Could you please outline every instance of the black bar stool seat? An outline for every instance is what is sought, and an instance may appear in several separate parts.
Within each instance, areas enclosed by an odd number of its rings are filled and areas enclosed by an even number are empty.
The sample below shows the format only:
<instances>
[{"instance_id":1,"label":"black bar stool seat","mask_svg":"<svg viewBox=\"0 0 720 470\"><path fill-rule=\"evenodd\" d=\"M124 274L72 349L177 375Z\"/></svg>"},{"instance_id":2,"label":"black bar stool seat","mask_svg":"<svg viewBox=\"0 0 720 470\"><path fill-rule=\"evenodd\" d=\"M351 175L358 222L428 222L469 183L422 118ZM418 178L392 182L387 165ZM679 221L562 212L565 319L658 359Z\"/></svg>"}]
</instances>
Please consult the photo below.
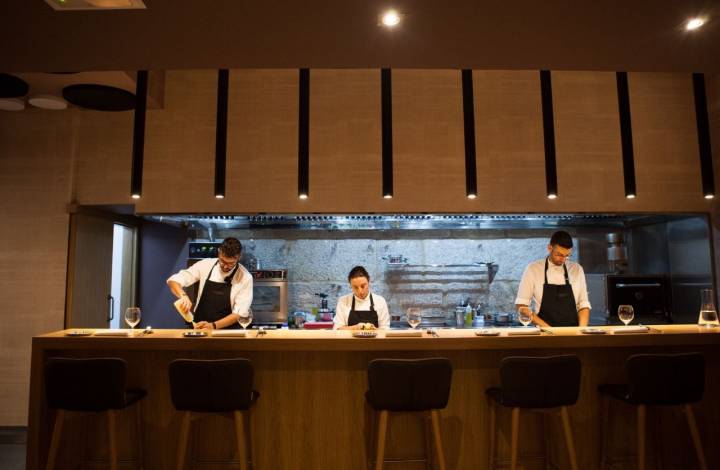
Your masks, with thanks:
<instances>
[{"instance_id":1,"label":"black bar stool seat","mask_svg":"<svg viewBox=\"0 0 720 470\"><path fill-rule=\"evenodd\" d=\"M250 431L246 431L245 418L251 423L250 411L259 397L259 393L253 390L254 369L251 362L245 359L194 360L187 359L178 359L171 362L169 366L170 391L174 407L183 413L178 449L177 470L184 469L191 421L209 413L231 415L234 419L239 466L243 470L248 469L248 463L252 464L252 458L248 456L246 438L252 439ZM252 450L252 445L250 445L250 455Z\"/></svg>"},{"instance_id":2,"label":"black bar stool seat","mask_svg":"<svg viewBox=\"0 0 720 470\"><path fill-rule=\"evenodd\" d=\"M369 388L365 395L368 403L379 415L375 466L375 470L381 470L385 461L385 445L389 413L416 412L425 413L432 423L433 440L439 468L445 470L444 456L441 443L439 410L446 408L449 398L452 375L452 365L447 358L429 358L425 359L375 359L368 364L368 382ZM430 464L432 458L426 447L425 462Z\"/></svg>"},{"instance_id":3,"label":"black bar stool seat","mask_svg":"<svg viewBox=\"0 0 720 470\"><path fill-rule=\"evenodd\" d=\"M575 355L562 355L546 357L508 357L501 360L500 373L500 387L493 387L486 390L490 414L490 437L489 468L495 468L496 414L496 405L511 408L511 470L517 469L518 454L519 414L521 409L551 412L559 411L563 426L570 464L573 470L578 468L575 450L567 408L577 402L580 388L581 366L579 358Z\"/></svg>"},{"instance_id":4,"label":"black bar stool seat","mask_svg":"<svg viewBox=\"0 0 720 470\"><path fill-rule=\"evenodd\" d=\"M680 354L639 354L630 356L626 361L625 367L629 383L622 384L603 384L597 387L603 398L603 412L601 454L601 468L605 468L607 457L607 442L606 433L608 429L610 398L618 400L637 407L638 443L638 469L645 469L645 450L646 443L645 434L647 406L683 406L698 460L701 469L707 469L704 453L691 404L701 401L704 393L705 371L705 360L701 353L682 353Z\"/></svg>"},{"instance_id":5,"label":"black bar stool seat","mask_svg":"<svg viewBox=\"0 0 720 470\"><path fill-rule=\"evenodd\" d=\"M121 358L50 358L45 365L44 373L46 396L49 408L57 410L46 468L49 470L54 468L61 437L64 418L67 412L98 413L103 412L107 414L111 470L115 470L118 464L116 430L116 412L139 402L146 395L146 391L141 389L126 389L127 363ZM136 406L136 431L138 450L138 467L143 468L142 436L142 426L139 406Z\"/></svg>"}]
</instances>

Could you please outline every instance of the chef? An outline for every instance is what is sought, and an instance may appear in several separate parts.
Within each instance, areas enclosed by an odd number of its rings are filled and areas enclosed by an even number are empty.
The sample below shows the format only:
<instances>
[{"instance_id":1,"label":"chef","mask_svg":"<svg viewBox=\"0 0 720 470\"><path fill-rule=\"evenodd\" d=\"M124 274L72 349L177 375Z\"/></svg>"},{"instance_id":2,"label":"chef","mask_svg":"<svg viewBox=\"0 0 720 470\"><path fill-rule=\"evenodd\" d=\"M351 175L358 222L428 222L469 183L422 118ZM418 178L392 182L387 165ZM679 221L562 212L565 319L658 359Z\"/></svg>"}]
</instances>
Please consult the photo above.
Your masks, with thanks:
<instances>
[{"instance_id":1,"label":"chef","mask_svg":"<svg viewBox=\"0 0 720 470\"><path fill-rule=\"evenodd\" d=\"M353 293L339 298L334 319L334 329L358 329L389 328L390 318L387 304L384 298L376 294L370 293L370 276L364 267L356 266L349 272L348 280Z\"/></svg>"},{"instance_id":2,"label":"chef","mask_svg":"<svg viewBox=\"0 0 720 470\"><path fill-rule=\"evenodd\" d=\"M198 282L197 303L194 308L195 329L209 329L238 328L239 316L247 316L252 301L253 291L252 275L238 262L242 252L242 244L235 238L225 238L219 248L217 258L203 259L171 276L166 282L174 295L181 299L179 308L186 312L193 310L193 303L183 288Z\"/></svg>"},{"instance_id":3,"label":"chef","mask_svg":"<svg viewBox=\"0 0 720 470\"><path fill-rule=\"evenodd\" d=\"M590 308L584 271L580 265L568 260L573 248L573 240L566 231L558 231L553 234L547 247L548 253L547 257L530 263L523 273L515 302L518 312L530 312L533 323L539 326L584 326L588 324ZM535 309L530 308L533 300Z\"/></svg>"}]
</instances>

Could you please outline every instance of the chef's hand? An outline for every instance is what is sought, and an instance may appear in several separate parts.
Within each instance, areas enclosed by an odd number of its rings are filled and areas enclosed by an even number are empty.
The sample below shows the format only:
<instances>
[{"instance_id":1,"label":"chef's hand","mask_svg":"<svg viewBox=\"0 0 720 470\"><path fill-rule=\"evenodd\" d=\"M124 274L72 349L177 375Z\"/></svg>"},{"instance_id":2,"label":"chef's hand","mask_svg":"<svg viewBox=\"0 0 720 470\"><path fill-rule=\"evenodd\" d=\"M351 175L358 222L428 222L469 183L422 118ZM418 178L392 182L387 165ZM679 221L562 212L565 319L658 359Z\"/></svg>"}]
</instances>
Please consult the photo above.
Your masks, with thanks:
<instances>
[{"instance_id":1,"label":"chef's hand","mask_svg":"<svg viewBox=\"0 0 720 470\"><path fill-rule=\"evenodd\" d=\"M213 325L211 322L201 321L194 324L194 329L197 330L211 330L213 329Z\"/></svg>"},{"instance_id":2,"label":"chef's hand","mask_svg":"<svg viewBox=\"0 0 720 470\"><path fill-rule=\"evenodd\" d=\"M179 305L182 310L184 313L188 313L191 309L193 305L192 301L190 299L187 295L183 295L180 297L180 301Z\"/></svg>"}]
</instances>

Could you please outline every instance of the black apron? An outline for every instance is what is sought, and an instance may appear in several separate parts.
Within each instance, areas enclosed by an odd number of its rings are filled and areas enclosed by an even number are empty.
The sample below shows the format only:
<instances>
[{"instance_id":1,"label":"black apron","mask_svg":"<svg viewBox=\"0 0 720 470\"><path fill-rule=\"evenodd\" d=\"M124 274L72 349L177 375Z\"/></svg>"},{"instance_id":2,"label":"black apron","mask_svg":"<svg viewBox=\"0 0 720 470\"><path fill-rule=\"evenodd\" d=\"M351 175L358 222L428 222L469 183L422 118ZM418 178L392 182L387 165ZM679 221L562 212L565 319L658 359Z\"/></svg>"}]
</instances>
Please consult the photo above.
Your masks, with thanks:
<instances>
[{"instance_id":1,"label":"black apron","mask_svg":"<svg viewBox=\"0 0 720 470\"><path fill-rule=\"evenodd\" d=\"M551 326L579 326L576 304L566 265L563 262L565 284L561 285L549 284L547 278L548 260L546 257L545 264L543 294L540 309L538 316Z\"/></svg>"},{"instance_id":2,"label":"black apron","mask_svg":"<svg viewBox=\"0 0 720 470\"><path fill-rule=\"evenodd\" d=\"M209 322L215 322L227 316L232 311L230 294L232 286L231 282L238 268L237 264L232 272L225 278L224 282L215 282L210 280L212 271L218 263L217 260L206 278L201 296L194 313L194 322L204 321ZM237 322L225 328L228 329L239 329L240 325Z\"/></svg>"},{"instance_id":3,"label":"black apron","mask_svg":"<svg viewBox=\"0 0 720 470\"><path fill-rule=\"evenodd\" d=\"M355 295L353 295L352 303L347 322L348 326L353 326L359 323L372 323L375 327L379 327L378 315L374 308L374 304L372 294L368 294L370 295L370 310L365 311L361 311L355 310Z\"/></svg>"}]
</instances>

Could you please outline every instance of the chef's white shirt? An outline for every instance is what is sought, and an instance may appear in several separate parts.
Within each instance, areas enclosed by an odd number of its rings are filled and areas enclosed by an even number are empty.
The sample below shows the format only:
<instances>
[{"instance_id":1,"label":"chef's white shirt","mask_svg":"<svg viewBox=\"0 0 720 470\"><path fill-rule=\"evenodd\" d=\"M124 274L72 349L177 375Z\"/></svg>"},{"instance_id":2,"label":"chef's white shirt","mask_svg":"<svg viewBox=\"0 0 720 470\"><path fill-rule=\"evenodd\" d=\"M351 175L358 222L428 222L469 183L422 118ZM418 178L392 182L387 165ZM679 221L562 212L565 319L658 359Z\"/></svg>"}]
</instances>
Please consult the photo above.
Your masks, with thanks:
<instances>
[{"instance_id":1,"label":"chef's white shirt","mask_svg":"<svg viewBox=\"0 0 720 470\"><path fill-rule=\"evenodd\" d=\"M544 278L544 272L546 257L528 264L522 276L515 301L515 305L530 305L534 313L538 313L542 301ZM564 261L567 268L569 281L571 285L575 301L577 311L586 308L591 308L588 298L586 281L583 269L580 265L571 261ZM558 266L548 260L547 280L549 284L564 285L565 283L563 266ZM534 300L534 305L531 304L531 300Z\"/></svg>"},{"instance_id":2,"label":"chef's white shirt","mask_svg":"<svg viewBox=\"0 0 720 470\"><path fill-rule=\"evenodd\" d=\"M352 294L339 297L335 313L333 329L338 329L339 327L348 326L348 319L352 305L352 299L355 297L355 310L370 311L370 295L373 299L373 306L378 316L378 328L388 329L390 325L390 319L388 307L384 298L376 294L369 293L365 299L360 299Z\"/></svg>"},{"instance_id":3,"label":"chef's white shirt","mask_svg":"<svg viewBox=\"0 0 720 470\"><path fill-rule=\"evenodd\" d=\"M201 300L204 286L210 272L210 281L217 282L224 282L229 273L222 273L217 258L203 259L171 276L167 281L174 281L180 284L184 288L199 281L197 300L193 309L194 310ZM239 264L231 283L230 300L232 312L233 313L245 316L252 302L253 294L253 279L248 270Z\"/></svg>"}]
</instances>

